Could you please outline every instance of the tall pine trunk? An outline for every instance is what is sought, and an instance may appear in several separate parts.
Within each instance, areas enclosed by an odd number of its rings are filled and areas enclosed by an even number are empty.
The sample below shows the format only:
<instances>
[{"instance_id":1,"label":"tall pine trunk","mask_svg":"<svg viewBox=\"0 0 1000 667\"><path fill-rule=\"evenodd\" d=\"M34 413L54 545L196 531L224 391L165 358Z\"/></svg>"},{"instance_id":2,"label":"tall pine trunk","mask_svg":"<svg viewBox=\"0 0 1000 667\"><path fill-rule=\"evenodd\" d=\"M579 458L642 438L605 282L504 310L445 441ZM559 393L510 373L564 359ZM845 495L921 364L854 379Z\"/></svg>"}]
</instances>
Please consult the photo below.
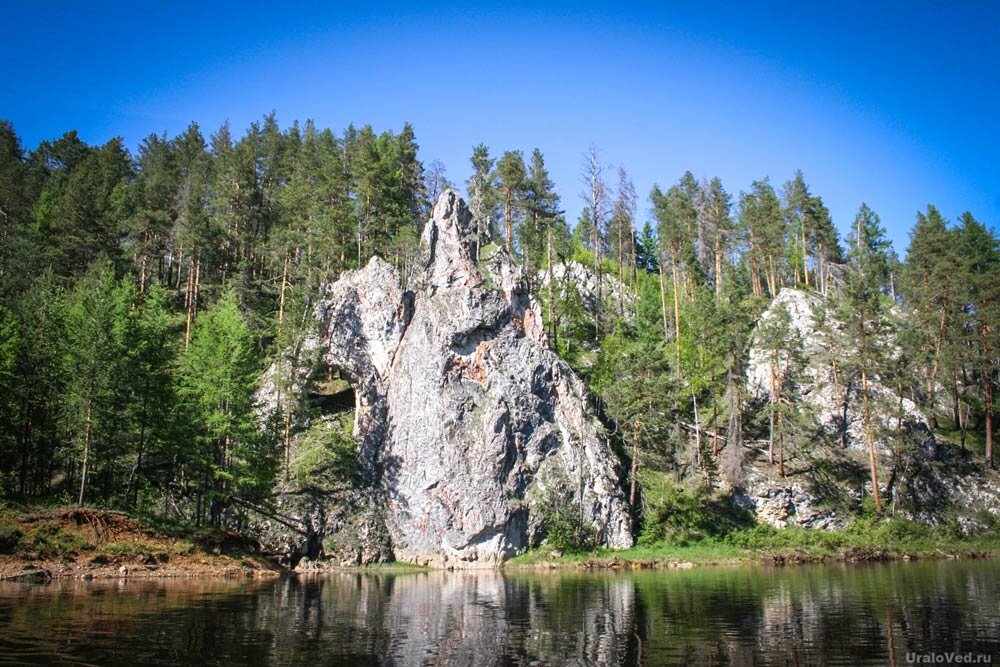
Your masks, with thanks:
<instances>
[{"instance_id":1,"label":"tall pine trunk","mask_svg":"<svg viewBox=\"0 0 1000 667\"><path fill-rule=\"evenodd\" d=\"M991 468L994 468L993 455L993 399L992 380L988 368L983 370L982 374L983 378L983 388L985 419L985 457L986 465Z\"/></svg>"},{"instance_id":2,"label":"tall pine trunk","mask_svg":"<svg viewBox=\"0 0 1000 667\"><path fill-rule=\"evenodd\" d=\"M808 266L808 254L807 243L806 224L803 218L801 233L802 253L803 251L802 264L805 285L809 288L810 280Z\"/></svg>"},{"instance_id":3,"label":"tall pine trunk","mask_svg":"<svg viewBox=\"0 0 1000 667\"><path fill-rule=\"evenodd\" d=\"M668 309L666 297L666 288L665 277L663 271L662 261L659 272L659 278L661 298L661 308L662 322L664 334L664 342L669 339Z\"/></svg>"},{"instance_id":4,"label":"tall pine trunk","mask_svg":"<svg viewBox=\"0 0 1000 667\"><path fill-rule=\"evenodd\" d=\"M877 513L882 515L882 506L879 488L875 448L871 422L870 405L867 370L862 367L862 382L863 416L864 427L868 450L873 496Z\"/></svg>"},{"instance_id":5,"label":"tall pine trunk","mask_svg":"<svg viewBox=\"0 0 1000 667\"><path fill-rule=\"evenodd\" d=\"M86 486L88 481L90 448L92 429L92 420L93 400L92 396L88 398L85 422L84 435L84 445L80 487L77 506L83 506L85 497Z\"/></svg>"},{"instance_id":6,"label":"tall pine trunk","mask_svg":"<svg viewBox=\"0 0 1000 667\"><path fill-rule=\"evenodd\" d=\"M716 301L717 303L721 302L722 296L722 264L721 241L721 235L717 233L715 240L715 281Z\"/></svg>"}]
</instances>

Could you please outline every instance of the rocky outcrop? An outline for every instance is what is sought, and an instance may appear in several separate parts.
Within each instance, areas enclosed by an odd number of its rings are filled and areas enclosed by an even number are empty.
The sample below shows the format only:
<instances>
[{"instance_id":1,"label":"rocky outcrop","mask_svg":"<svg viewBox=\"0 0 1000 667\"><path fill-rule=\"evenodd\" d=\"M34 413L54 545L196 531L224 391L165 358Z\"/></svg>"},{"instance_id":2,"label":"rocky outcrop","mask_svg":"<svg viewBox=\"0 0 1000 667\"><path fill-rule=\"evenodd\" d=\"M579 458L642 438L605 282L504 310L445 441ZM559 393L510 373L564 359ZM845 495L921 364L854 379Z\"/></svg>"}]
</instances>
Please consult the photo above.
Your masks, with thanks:
<instances>
[{"instance_id":1,"label":"rocky outcrop","mask_svg":"<svg viewBox=\"0 0 1000 667\"><path fill-rule=\"evenodd\" d=\"M737 503L755 512L757 520L777 527L840 528L849 522L848 508L857 507L868 479L867 444L864 433L860 388L842 373L836 376L834 366L850 356L850 350L839 349L837 332L843 326L827 311L820 295L785 287L759 319L758 331L783 310L788 313L789 337L797 339L803 362L796 378L796 407L815 421L816 429L813 441L796 449L790 475L782 479L759 453L734 489ZM989 516L1000 517L1000 475L971 464L969 453L935 438L917 404L886 386L876 374L871 374L869 385L881 494L894 512L933 525L952 519L968 530L995 520ZM770 355L753 335L747 370L747 388L750 399L762 404L768 400L771 378ZM886 341L891 354L893 341Z\"/></svg>"},{"instance_id":2,"label":"rocky outcrop","mask_svg":"<svg viewBox=\"0 0 1000 667\"><path fill-rule=\"evenodd\" d=\"M558 291L564 300L568 289L576 290L584 310L591 319L604 318L621 315L627 321L633 320L636 297L635 293L629 286L624 284L614 275L603 275L599 277L592 267L573 260L553 264L551 275L553 289ZM540 293L544 293L548 288L550 277L549 271L540 271L537 277Z\"/></svg>"},{"instance_id":3,"label":"rocky outcrop","mask_svg":"<svg viewBox=\"0 0 1000 667\"><path fill-rule=\"evenodd\" d=\"M844 432L844 445L861 451L866 448L858 386L835 373L833 362L847 354L830 344L831 335L821 330L817 317L824 305L821 295L784 287L760 318L760 325L767 323L781 307L788 312L790 332L801 341L802 355L806 362L798 383L802 402L810 407L817 421L828 434ZM895 391L881 383L877 376L872 376L868 386L872 402L880 408L871 413L877 422L876 431L888 432L905 425L911 429L928 430L925 417L913 401L905 397L900 400ZM750 352L747 374L749 394L765 401L769 392L770 372L768 355L758 344L755 335ZM827 312L824 325L828 331L839 330L843 325ZM888 440L880 439L879 443L884 453L889 453Z\"/></svg>"},{"instance_id":4,"label":"rocky outcrop","mask_svg":"<svg viewBox=\"0 0 1000 667\"><path fill-rule=\"evenodd\" d=\"M536 499L557 497L580 506L582 519L593 527L599 544L618 548L631 546L630 517L620 486L618 466L601 425L590 412L584 384L547 348L540 315L517 267L501 250L478 267L470 239L475 226L465 205L454 191L444 192L422 234L422 269L411 279L412 290L404 291L395 268L375 257L364 268L343 274L316 309L315 363L348 378L356 394L355 436L358 441L364 485L373 494L397 559L438 566L491 567L544 539L544 517ZM288 371L294 378L310 375L308 366Z\"/></svg>"}]
</instances>

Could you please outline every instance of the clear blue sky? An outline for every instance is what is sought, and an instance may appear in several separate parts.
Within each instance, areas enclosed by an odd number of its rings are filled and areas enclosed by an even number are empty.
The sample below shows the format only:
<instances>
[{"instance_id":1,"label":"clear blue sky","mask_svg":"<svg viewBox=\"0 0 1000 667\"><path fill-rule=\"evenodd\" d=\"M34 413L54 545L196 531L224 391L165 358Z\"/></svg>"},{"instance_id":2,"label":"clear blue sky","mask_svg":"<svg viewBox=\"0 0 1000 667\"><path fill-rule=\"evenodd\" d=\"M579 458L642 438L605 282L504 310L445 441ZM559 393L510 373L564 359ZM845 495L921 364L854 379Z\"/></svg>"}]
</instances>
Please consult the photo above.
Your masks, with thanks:
<instances>
[{"instance_id":1,"label":"clear blue sky","mask_svg":"<svg viewBox=\"0 0 1000 667\"><path fill-rule=\"evenodd\" d=\"M121 135L133 149L150 132L175 134L195 119L208 134L228 119L238 131L273 109L283 125L308 118L339 131L351 122L398 130L406 120L414 124L425 164L440 158L452 182L465 183L471 146L484 141L496 155L507 149L542 149L572 221L581 210L579 164L588 144L598 144L607 162L628 168L642 197L640 215L648 215L647 193L654 182L669 186L688 168L699 178L719 175L734 197L764 175L779 186L801 167L814 192L824 197L840 229L845 230L862 200L876 209L902 255L916 211L934 202L952 221L966 209L996 228L1000 213L1000 2L666 3L534 6L419 3L419 10L387 2L336 7L247 2L213 7L174 2L153 10L141 2L4 2L0 117L10 119L28 148L75 127L89 143Z\"/></svg>"}]
</instances>

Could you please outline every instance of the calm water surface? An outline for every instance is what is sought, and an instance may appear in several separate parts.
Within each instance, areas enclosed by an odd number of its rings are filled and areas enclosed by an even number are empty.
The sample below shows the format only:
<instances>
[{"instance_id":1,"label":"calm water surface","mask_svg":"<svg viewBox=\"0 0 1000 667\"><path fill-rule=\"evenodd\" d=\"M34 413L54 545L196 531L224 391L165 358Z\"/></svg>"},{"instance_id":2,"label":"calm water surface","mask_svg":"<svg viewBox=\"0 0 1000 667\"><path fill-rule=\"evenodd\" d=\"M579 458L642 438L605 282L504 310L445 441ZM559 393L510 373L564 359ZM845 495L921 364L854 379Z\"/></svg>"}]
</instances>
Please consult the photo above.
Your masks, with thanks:
<instances>
[{"instance_id":1,"label":"calm water surface","mask_svg":"<svg viewBox=\"0 0 1000 667\"><path fill-rule=\"evenodd\" d=\"M262 581L182 580L0 584L0 664L197 665L630 665L692 664L719 665L907 664L908 653L943 655L953 651L1000 666L1000 562L962 561L787 568L718 568L626 574L521 574L435 572L404 574L341 574Z\"/></svg>"}]
</instances>

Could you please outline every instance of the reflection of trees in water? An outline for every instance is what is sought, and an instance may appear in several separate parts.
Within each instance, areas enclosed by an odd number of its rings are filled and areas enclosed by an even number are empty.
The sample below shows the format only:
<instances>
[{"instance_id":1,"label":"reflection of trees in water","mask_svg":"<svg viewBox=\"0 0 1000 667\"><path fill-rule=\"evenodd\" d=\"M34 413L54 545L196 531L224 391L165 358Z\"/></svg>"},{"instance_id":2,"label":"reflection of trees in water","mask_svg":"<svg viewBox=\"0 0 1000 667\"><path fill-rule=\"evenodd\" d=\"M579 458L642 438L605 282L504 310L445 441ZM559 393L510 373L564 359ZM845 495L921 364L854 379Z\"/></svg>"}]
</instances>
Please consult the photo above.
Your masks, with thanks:
<instances>
[{"instance_id":1,"label":"reflection of trees in water","mask_svg":"<svg viewBox=\"0 0 1000 667\"><path fill-rule=\"evenodd\" d=\"M211 581L74 583L37 586L0 584L0 658L30 646L37 656L69 657L97 664L235 664L530 665L534 660L546 665L749 664L885 663L893 654L899 662L906 652L973 651L1000 654L1000 569L991 563L919 563L888 566L833 566L780 569L700 569L684 572L503 574L495 572L425 572L409 574L339 574L248 583Z\"/></svg>"},{"instance_id":2,"label":"reflection of trees in water","mask_svg":"<svg viewBox=\"0 0 1000 667\"><path fill-rule=\"evenodd\" d=\"M557 664L575 663L607 665L630 664L636 661L623 662L629 657L634 631L635 583L631 579L566 574L513 576L507 580L509 597L519 600L517 632L511 639L517 639L516 654Z\"/></svg>"}]
</instances>

